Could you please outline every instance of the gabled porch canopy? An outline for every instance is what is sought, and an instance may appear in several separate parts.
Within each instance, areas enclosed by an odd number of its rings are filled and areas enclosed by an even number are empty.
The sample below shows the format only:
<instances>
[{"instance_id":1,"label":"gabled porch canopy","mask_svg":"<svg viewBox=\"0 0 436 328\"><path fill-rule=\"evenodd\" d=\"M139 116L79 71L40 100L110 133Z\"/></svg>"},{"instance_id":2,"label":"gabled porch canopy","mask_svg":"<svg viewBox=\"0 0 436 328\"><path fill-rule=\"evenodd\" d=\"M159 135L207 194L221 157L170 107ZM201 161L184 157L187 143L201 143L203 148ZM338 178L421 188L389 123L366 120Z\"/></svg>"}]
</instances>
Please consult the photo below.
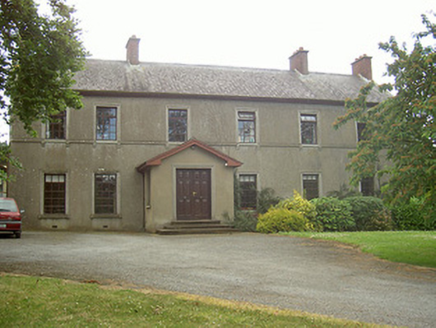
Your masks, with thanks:
<instances>
[{"instance_id":1,"label":"gabled porch canopy","mask_svg":"<svg viewBox=\"0 0 436 328\"><path fill-rule=\"evenodd\" d=\"M196 139L191 139L186 142L157 156L154 157L140 165L136 169L138 172L143 173L149 168L153 166L157 166L161 165L163 160L179 153L190 147L198 147L211 154L219 158L224 161L226 166L231 167L240 167L243 163L234 159L206 144Z\"/></svg>"}]
</instances>

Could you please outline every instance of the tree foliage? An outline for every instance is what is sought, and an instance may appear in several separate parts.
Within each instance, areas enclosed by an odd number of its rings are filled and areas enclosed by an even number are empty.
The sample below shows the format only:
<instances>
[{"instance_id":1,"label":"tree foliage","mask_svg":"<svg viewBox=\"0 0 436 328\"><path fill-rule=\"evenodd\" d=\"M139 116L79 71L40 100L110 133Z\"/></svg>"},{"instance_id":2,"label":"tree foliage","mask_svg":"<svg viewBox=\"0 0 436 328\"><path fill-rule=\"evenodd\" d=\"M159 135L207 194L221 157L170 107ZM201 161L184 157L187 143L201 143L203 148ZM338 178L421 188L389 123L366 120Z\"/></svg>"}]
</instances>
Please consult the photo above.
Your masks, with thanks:
<instances>
[{"instance_id":1,"label":"tree foliage","mask_svg":"<svg viewBox=\"0 0 436 328\"><path fill-rule=\"evenodd\" d=\"M74 9L66 5L64 0L50 0L51 15L43 15L38 13L37 6L33 0L0 0L0 106L7 116L22 122L27 132L34 134L31 124L39 120L46 121L54 114L69 108L81 108L82 104L78 93L70 88L74 82L73 77L75 73L83 68L86 53L79 38L80 34L77 20L73 18Z\"/></svg>"},{"instance_id":2,"label":"tree foliage","mask_svg":"<svg viewBox=\"0 0 436 328\"><path fill-rule=\"evenodd\" d=\"M380 48L391 54L394 59L393 63L387 65L387 75L394 78L394 83L380 86L381 91L395 91L393 96L373 107L368 107L366 98L375 85L374 81L362 88L359 95L356 99L346 101L347 112L334 123L334 127L338 128L347 122L354 120L365 124L364 137L358 144L356 150L350 153L351 161L347 167L353 171L352 183L357 184L362 178L387 174L389 182L383 189L390 201L406 200L413 196L424 197L426 204L436 204L436 128L435 124L436 110L436 55L435 51L436 27L424 14L423 20L426 30L414 35L414 46L410 53L404 43L401 47L393 36L388 42L379 44ZM385 156L388 164L382 164L379 160L381 156Z\"/></svg>"}]
</instances>

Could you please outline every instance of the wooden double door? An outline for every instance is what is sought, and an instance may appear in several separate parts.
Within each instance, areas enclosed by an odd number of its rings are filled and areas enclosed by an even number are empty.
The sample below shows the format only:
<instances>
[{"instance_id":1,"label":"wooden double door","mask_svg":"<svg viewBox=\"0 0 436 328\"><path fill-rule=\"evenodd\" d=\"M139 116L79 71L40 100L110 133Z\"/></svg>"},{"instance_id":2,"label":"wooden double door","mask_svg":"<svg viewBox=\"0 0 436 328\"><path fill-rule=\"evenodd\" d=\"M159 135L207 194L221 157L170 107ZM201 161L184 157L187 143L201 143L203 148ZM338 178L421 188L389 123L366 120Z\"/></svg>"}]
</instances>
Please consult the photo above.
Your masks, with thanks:
<instances>
[{"instance_id":1,"label":"wooden double door","mask_svg":"<svg viewBox=\"0 0 436 328\"><path fill-rule=\"evenodd\" d=\"M176 190L177 208L177 220L211 220L211 169L176 169L177 182Z\"/></svg>"}]
</instances>

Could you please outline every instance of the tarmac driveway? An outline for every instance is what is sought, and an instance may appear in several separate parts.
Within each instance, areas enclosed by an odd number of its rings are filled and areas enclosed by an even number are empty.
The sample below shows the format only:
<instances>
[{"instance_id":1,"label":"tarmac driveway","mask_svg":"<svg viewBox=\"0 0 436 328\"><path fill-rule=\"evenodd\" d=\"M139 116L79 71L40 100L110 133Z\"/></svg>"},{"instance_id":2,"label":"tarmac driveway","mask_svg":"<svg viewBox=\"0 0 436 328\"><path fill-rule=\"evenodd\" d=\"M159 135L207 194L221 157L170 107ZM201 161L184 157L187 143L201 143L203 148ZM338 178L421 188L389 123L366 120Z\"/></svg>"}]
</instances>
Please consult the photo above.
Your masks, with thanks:
<instances>
[{"instance_id":1,"label":"tarmac driveway","mask_svg":"<svg viewBox=\"0 0 436 328\"><path fill-rule=\"evenodd\" d=\"M351 247L342 247L333 243L288 237L250 234L176 236L160 236L137 233L24 232L21 239L17 239L0 236L0 271L5 272L47 276L79 280L97 280L103 283L113 281L169 290L276 306L368 322L417 327L434 327L436 322L436 270L390 263L386 261L378 260Z\"/></svg>"}]
</instances>

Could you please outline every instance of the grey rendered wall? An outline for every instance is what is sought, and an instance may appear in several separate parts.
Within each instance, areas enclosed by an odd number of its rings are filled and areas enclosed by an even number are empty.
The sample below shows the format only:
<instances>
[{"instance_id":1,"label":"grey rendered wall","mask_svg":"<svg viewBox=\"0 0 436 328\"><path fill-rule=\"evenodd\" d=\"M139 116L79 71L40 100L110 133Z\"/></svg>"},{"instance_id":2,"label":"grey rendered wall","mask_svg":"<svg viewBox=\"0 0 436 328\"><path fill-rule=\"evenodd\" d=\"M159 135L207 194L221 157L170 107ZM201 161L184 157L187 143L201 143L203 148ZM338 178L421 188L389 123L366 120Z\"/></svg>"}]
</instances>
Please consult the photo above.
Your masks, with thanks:
<instances>
[{"instance_id":1,"label":"grey rendered wall","mask_svg":"<svg viewBox=\"0 0 436 328\"><path fill-rule=\"evenodd\" d=\"M238 170L239 173L258 174L259 187L273 187L279 195L290 196L294 189L302 191L301 173L320 173L321 196L348 181L348 175L345 171L347 152L356 146L356 133L354 124L349 124L337 132L333 130L332 124L337 116L344 114L344 109L340 106L311 105L282 103L188 99L86 97L83 110L67 112L67 140L55 142L43 139L45 127L36 123L35 128L41 136L31 140L16 123L13 128L11 140L13 152L23 163L25 171L15 172L17 180L9 185L9 192L26 210L25 226L37 228L80 229L138 230L144 229L144 195L143 176L134 169L147 160L177 145L167 142L167 108L188 109L188 137L198 139L244 163ZM93 175L100 172L116 173L118 177L118 216L109 218L94 218L93 213ZM43 173L67 173L67 218L43 216ZM95 110L96 106L116 106L118 110L118 138L116 142L95 142ZM256 111L257 143L253 145L237 144L237 110ZM302 146L300 142L299 113L316 113L318 118L318 146ZM153 216L159 215L154 208Z\"/></svg>"}]
</instances>

